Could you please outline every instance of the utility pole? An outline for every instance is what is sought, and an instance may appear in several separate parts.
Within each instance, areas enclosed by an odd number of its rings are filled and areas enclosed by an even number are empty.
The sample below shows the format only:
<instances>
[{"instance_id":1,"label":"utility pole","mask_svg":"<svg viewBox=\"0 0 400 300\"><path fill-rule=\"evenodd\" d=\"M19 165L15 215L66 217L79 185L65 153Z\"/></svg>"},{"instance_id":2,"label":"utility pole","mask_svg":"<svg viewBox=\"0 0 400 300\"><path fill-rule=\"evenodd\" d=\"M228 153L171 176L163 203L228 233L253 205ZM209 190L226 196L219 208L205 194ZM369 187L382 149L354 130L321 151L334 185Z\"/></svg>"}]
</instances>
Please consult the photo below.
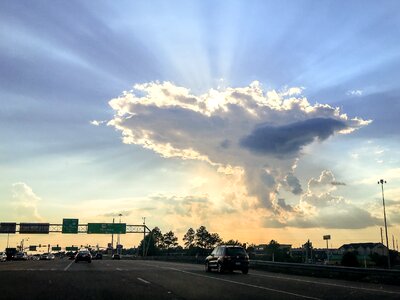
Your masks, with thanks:
<instances>
[{"instance_id":1,"label":"utility pole","mask_svg":"<svg viewBox=\"0 0 400 300\"><path fill-rule=\"evenodd\" d=\"M395 244L395 242L394 235L392 235L393 249L396 249Z\"/></svg>"},{"instance_id":2,"label":"utility pole","mask_svg":"<svg viewBox=\"0 0 400 300\"><path fill-rule=\"evenodd\" d=\"M386 244L388 251L388 266L389 270L391 268L390 261L390 252L388 238L387 226L386 215L385 206L384 193L384 189L383 185L386 184L386 181L382 179L380 179L377 183L381 185L382 195L383 206L384 214L384 220L385 230L386 240Z\"/></svg>"},{"instance_id":3,"label":"utility pole","mask_svg":"<svg viewBox=\"0 0 400 300\"><path fill-rule=\"evenodd\" d=\"M383 245L383 231L382 227L380 227L381 238L381 242Z\"/></svg>"},{"instance_id":4,"label":"utility pole","mask_svg":"<svg viewBox=\"0 0 400 300\"><path fill-rule=\"evenodd\" d=\"M146 241L145 243L146 232L145 219L147 218L143 217L142 216L143 222L144 237L143 240L143 258L145 255L145 247Z\"/></svg>"},{"instance_id":5,"label":"utility pole","mask_svg":"<svg viewBox=\"0 0 400 300\"><path fill-rule=\"evenodd\" d=\"M114 246L113 241L114 243L114 235L112 232L111 246L112 250L111 251L111 255L115 254L114 253ZM115 221L115 218L113 218L113 225Z\"/></svg>"},{"instance_id":6,"label":"utility pole","mask_svg":"<svg viewBox=\"0 0 400 300\"><path fill-rule=\"evenodd\" d=\"M117 254L121 254L120 251L121 251L119 246L120 244L120 233L118 233L117 244ZM119 223L121 223L121 218L122 214L120 212L119 217Z\"/></svg>"}]
</instances>

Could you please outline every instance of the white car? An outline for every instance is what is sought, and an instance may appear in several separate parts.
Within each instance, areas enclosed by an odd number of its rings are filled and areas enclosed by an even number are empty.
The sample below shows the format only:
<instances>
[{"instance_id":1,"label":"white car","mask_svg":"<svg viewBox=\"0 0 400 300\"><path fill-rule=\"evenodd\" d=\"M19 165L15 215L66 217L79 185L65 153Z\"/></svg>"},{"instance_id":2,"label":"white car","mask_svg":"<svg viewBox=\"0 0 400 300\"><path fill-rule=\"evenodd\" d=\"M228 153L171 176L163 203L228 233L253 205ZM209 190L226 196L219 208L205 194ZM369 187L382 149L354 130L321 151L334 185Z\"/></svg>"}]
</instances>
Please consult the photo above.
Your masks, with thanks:
<instances>
[{"instance_id":1,"label":"white car","mask_svg":"<svg viewBox=\"0 0 400 300\"><path fill-rule=\"evenodd\" d=\"M40 260L54 260L55 256L51 253L45 253L40 256Z\"/></svg>"},{"instance_id":2,"label":"white car","mask_svg":"<svg viewBox=\"0 0 400 300\"><path fill-rule=\"evenodd\" d=\"M5 262L7 260L7 256L5 252L0 252L0 260L1 262Z\"/></svg>"}]
</instances>

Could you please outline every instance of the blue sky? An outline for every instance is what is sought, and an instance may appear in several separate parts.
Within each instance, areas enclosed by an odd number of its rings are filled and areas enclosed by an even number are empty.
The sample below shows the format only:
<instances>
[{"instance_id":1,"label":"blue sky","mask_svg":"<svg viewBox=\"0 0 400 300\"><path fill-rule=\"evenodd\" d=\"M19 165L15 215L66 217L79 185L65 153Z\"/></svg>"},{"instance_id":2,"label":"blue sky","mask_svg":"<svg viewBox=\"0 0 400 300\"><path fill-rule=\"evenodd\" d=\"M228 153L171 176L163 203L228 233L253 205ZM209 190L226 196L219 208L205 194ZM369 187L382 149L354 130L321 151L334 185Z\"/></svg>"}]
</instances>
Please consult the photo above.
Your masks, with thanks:
<instances>
[{"instance_id":1,"label":"blue sky","mask_svg":"<svg viewBox=\"0 0 400 300\"><path fill-rule=\"evenodd\" d=\"M147 216L151 226L158 226L165 231L172 229L181 235L190 227L199 227L202 222L228 239L230 223L254 215L241 225L254 228L251 234L242 230L233 233L237 239L251 237L249 242L262 242L273 238L283 242L300 243L310 237L323 245L322 234L333 231L338 241L379 240L379 227L382 220L378 180L382 177L388 181L387 191L390 231L399 238L400 180L399 154L400 70L400 22L399 1L119 1L3 1L0 6L0 138L0 220L5 221L37 221L59 222L64 217L79 217L83 222L104 221L124 210L128 224L141 223L141 216ZM244 104L230 102L235 92L252 99L258 88L269 102L275 97L285 100L306 98L310 109L317 103L339 108L349 118L342 125L355 131L340 135L338 127L326 127L339 119L332 111L298 117L300 112L292 107L284 114L280 113L284 106L268 114L260 111L257 123L241 109ZM265 157L241 146L239 141L251 137L271 139L271 132L280 137L292 129L302 138L291 157L280 158L269 151ZM326 179L344 184L324 187L318 199L324 198L331 206L322 208L313 201L317 189L308 188L313 178L321 188ZM108 103L116 98L129 108L119 127L107 122L115 120L122 109ZM138 128L152 132L152 136L137 135L127 142L121 134ZM201 101L219 100L219 109L199 111ZM191 148L209 159L186 157L182 150ZM342 213L344 226L324 222ZM313 131L296 131L301 124L316 124ZM171 103L179 97L198 103L189 109L187 102ZM173 155L162 147L169 143L181 154ZM218 152L217 141L225 135L227 139L221 144L227 152ZM206 217L223 215L221 224L216 224ZM230 175L217 169L229 166L237 168ZM140 103L140 97L147 97L152 107ZM131 91L134 84L154 84ZM372 123L363 124L352 121L355 117ZM305 235L293 240L301 230L309 230ZM329 120L320 125L314 121L322 117ZM306 212L311 214L312 222L301 217ZM292 146L293 134L283 141ZM268 147L282 146L282 142L271 142ZM246 101L247 109L251 110L255 104ZM213 204L219 208L215 211L206 211ZM315 134L315 130L322 130L327 135ZM166 88L169 94L156 94ZM129 94L138 104L131 104ZM224 101L229 104L223 112ZM143 140L154 145L149 148ZM255 167L265 164L262 170Z\"/></svg>"}]
</instances>

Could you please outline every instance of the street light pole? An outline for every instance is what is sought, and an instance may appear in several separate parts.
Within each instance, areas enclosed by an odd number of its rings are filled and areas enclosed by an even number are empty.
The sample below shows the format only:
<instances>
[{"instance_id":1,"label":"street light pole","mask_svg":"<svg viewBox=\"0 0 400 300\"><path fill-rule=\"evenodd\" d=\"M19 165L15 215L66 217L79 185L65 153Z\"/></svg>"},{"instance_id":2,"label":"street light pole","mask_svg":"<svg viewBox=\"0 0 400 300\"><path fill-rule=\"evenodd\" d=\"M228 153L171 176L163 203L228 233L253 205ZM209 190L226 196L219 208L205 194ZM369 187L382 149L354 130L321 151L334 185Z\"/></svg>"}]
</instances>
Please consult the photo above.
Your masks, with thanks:
<instances>
[{"instance_id":1,"label":"street light pole","mask_svg":"<svg viewBox=\"0 0 400 300\"><path fill-rule=\"evenodd\" d=\"M120 233L118 233L117 244L117 254L121 254L120 251L121 251L119 246L120 244ZM119 217L119 222L121 225L121 218L122 214L120 212Z\"/></svg>"},{"instance_id":2,"label":"street light pole","mask_svg":"<svg viewBox=\"0 0 400 300\"><path fill-rule=\"evenodd\" d=\"M143 222L144 237L143 240L143 248L142 253L143 251L143 258L145 255L145 242L146 232L145 219L147 218L143 217L142 216Z\"/></svg>"},{"instance_id":3,"label":"street light pole","mask_svg":"<svg viewBox=\"0 0 400 300\"><path fill-rule=\"evenodd\" d=\"M114 235L112 231L111 247L112 248L111 252L111 255L115 254L114 253ZM113 217L113 225L115 221L115 220Z\"/></svg>"},{"instance_id":4,"label":"street light pole","mask_svg":"<svg viewBox=\"0 0 400 300\"><path fill-rule=\"evenodd\" d=\"M386 184L386 181L382 179L380 179L377 183L381 185L382 195L383 206L384 216L385 233L386 237L386 244L388 251L388 266L389 270L391 268L390 261L390 254L388 238L387 226L386 215L385 206L384 193L384 189L383 185Z\"/></svg>"}]
</instances>

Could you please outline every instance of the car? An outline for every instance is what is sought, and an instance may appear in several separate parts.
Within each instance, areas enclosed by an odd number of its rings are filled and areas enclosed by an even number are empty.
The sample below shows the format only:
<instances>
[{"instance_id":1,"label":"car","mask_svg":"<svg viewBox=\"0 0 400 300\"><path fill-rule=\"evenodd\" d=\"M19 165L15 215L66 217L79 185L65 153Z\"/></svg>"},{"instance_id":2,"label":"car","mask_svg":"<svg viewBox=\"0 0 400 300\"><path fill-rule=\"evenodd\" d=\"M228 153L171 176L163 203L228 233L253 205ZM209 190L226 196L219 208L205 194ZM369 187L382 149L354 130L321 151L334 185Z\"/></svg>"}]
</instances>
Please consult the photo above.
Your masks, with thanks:
<instances>
[{"instance_id":1,"label":"car","mask_svg":"<svg viewBox=\"0 0 400 300\"><path fill-rule=\"evenodd\" d=\"M115 260L120 260L121 258L119 254L113 254L112 259Z\"/></svg>"},{"instance_id":2,"label":"car","mask_svg":"<svg viewBox=\"0 0 400 300\"><path fill-rule=\"evenodd\" d=\"M0 252L0 262L5 262L7 260L7 256L5 252Z\"/></svg>"},{"instance_id":3,"label":"car","mask_svg":"<svg viewBox=\"0 0 400 300\"><path fill-rule=\"evenodd\" d=\"M40 255L40 260L53 260L55 258L54 254L50 253L45 253Z\"/></svg>"},{"instance_id":4,"label":"car","mask_svg":"<svg viewBox=\"0 0 400 300\"><path fill-rule=\"evenodd\" d=\"M67 251L69 252L66 252L65 256L67 257L71 260L73 260L75 257L77 253L75 250L75 252L71 251Z\"/></svg>"},{"instance_id":5,"label":"car","mask_svg":"<svg viewBox=\"0 0 400 300\"><path fill-rule=\"evenodd\" d=\"M95 255L91 258L98 260L103 258L102 254L98 252L99 253L93 254Z\"/></svg>"},{"instance_id":6,"label":"car","mask_svg":"<svg viewBox=\"0 0 400 300\"><path fill-rule=\"evenodd\" d=\"M240 246L230 245L222 245L216 247L212 252L205 260L205 271L209 273L212 269L216 269L220 273L221 273L227 270L232 272L236 270L240 270L243 274L247 274L249 270L249 257L246 252L244 248Z\"/></svg>"},{"instance_id":7,"label":"car","mask_svg":"<svg viewBox=\"0 0 400 300\"><path fill-rule=\"evenodd\" d=\"M92 257L89 250L85 249L79 251L78 252L75 257L75 263L79 262L80 261L88 261L86 262L91 263L92 259Z\"/></svg>"},{"instance_id":8,"label":"car","mask_svg":"<svg viewBox=\"0 0 400 300\"><path fill-rule=\"evenodd\" d=\"M18 252L13 255L13 260L28 260L28 257L26 253L24 252Z\"/></svg>"},{"instance_id":9,"label":"car","mask_svg":"<svg viewBox=\"0 0 400 300\"><path fill-rule=\"evenodd\" d=\"M36 261L39 260L40 260L40 256L42 255L39 254L35 254L31 256L31 259Z\"/></svg>"}]
</instances>

